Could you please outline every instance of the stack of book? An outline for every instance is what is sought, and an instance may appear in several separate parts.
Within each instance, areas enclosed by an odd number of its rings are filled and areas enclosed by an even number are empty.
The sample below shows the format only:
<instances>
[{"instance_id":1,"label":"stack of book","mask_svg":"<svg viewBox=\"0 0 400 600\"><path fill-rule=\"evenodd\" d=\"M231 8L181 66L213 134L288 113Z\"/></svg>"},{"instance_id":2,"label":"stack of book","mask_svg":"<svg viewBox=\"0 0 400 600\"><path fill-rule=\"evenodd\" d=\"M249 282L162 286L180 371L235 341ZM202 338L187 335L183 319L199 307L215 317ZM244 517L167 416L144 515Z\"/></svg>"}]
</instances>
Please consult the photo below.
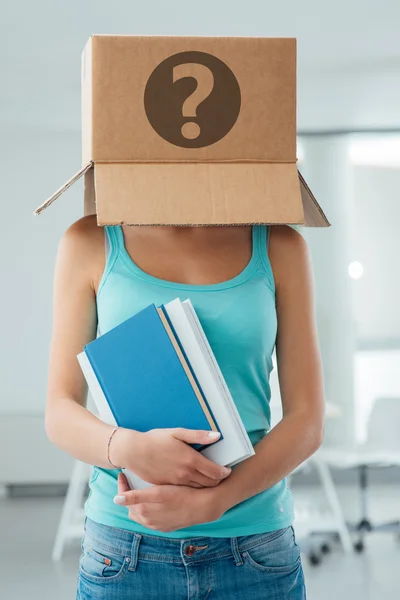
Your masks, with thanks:
<instances>
[{"instance_id":1,"label":"stack of book","mask_svg":"<svg viewBox=\"0 0 400 600\"><path fill-rule=\"evenodd\" d=\"M180 427L221 432L220 438L216 442L204 446L193 444L194 448L219 465L232 466L252 456L255 452L220 369L190 299L182 301L178 298L160 307L152 304L87 345L78 356L79 361L101 420L110 424L145 432L151 429ZM123 469L131 489L142 489L153 484L144 481L131 471Z\"/></svg>"}]
</instances>

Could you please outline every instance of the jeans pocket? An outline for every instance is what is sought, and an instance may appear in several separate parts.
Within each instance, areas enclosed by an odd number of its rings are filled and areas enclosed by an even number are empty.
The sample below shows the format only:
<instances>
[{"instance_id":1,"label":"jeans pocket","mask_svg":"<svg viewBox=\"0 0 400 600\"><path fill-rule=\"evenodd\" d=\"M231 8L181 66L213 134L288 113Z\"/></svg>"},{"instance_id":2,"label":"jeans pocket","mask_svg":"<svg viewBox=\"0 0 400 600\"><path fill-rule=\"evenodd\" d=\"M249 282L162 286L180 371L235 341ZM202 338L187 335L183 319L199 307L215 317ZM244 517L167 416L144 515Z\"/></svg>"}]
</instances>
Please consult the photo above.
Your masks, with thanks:
<instances>
[{"instance_id":1,"label":"jeans pocket","mask_svg":"<svg viewBox=\"0 0 400 600\"><path fill-rule=\"evenodd\" d=\"M121 578L127 572L129 565L130 557L107 551L97 545L91 540L90 544L85 542L82 543L82 552L79 563L79 570L81 575L90 581L95 582L109 582Z\"/></svg>"},{"instance_id":2,"label":"jeans pocket","mask_svg":"<svg viewBox=\"0 0 400 600\"><path fill-rule=\"evenodd\" d=\"M279 573L289 573L298 568L301 562L300 555L300 550L295 541L293 526L290 526L258 537L253 541L251 540L247 543L242 544L243 550L241 553L246 564L253 568L264 571Z\"/></svg>"}]
</instances>

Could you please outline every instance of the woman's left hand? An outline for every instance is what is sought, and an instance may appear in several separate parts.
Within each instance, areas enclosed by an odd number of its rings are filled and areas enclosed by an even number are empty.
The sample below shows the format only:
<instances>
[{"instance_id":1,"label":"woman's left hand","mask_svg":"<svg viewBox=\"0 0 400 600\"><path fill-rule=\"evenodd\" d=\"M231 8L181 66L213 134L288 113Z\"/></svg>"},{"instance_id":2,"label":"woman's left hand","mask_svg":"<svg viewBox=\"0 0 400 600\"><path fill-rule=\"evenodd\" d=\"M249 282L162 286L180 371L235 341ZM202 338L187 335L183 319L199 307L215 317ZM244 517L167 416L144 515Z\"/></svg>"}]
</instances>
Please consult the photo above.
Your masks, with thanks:
<instances>
[{"instance_id":1,"label":"woman's left hand","mask_svg":"<svg viewBox=\"0 0 400 600\"><path fill-rule=\"evenodd\" d=\"M122 472L118 474L118 495L113 499L117 504L127 506L129 513L129 518L148 528L164 532L169 532L179 529L216 520L223 514L215 500L214 487L195 488L187 486L173 485L157 485L141 490L130 490L126 477Z\"/></svg>"}]
</instances>

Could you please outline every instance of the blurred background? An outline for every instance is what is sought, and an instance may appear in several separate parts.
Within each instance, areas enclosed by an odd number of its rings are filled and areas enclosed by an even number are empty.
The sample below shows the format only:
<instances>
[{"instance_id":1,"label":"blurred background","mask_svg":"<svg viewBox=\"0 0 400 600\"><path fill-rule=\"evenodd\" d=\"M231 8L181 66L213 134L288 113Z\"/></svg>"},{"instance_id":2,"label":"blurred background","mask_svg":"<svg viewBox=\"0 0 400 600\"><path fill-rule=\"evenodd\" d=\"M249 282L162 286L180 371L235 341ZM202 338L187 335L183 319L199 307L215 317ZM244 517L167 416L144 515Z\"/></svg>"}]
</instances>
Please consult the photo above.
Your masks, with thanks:
<instances>
[{"instance_id":1,"label":"blurred background","mask_svg":"<svg viewBox=\"0 0 400 600\"><path fill-rule=\"evenodd\" d=\"M52 304L52 279L57 244L65 228L82 215L82 187L78 184L40 217L32 217L33 210L80 167L80 54L91 33L221 35L297 37L298 43L298 164L333 225L329 230L301 230L311 248L315 272L318 326L324 365L327 405L326 441L320 451L289 478L296 500L298 540L303 551L309 599L391 599L398 594L400 547L400 502L400 348L399 271L400 243L400 4L394 0L367 3L360 0L338 0L332 3L258 0L191 3L179 0L139 2L93 0L62 2L58 0L1 0L0 39L0 184L2 217L0 223L1 306L0 419L0 525L3 539L9 539L0 546L0 573L13 576L1 578L5 599L33 598L74 598L82 527L82 506L89 470L50 444L43 428ZM281 407L275 372L272 377L274 421L278 421Z\"/></svg>"}]
</instances>

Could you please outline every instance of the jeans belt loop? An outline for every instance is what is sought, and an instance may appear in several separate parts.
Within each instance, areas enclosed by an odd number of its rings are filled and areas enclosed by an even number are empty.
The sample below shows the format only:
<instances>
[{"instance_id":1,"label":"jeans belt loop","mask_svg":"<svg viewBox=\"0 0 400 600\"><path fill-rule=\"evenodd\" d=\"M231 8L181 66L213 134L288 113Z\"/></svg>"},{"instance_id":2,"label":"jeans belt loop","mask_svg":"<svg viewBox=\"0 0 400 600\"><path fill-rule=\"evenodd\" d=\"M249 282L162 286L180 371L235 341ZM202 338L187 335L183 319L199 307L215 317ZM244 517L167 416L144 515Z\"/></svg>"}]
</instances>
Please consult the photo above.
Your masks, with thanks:
<instances>
[{"instance_id":1,"label":"jeans belt loop","mask_svg":"<svg viewBox=\"0 0 400 600\"><path fill-rule=\"evenodd\" d=\"M231 537L231 547L236 566L240 566L244 564L244 562L241 555L239 551L237 538L233 537L232 539Z\"/></svg>"},{"instance_id":2,"label":"jeans belt loop","mask_svg":"<svg viewBox=\"0 0 400 600\"><path fill-rule=\"evenodd\" d=\"M128 570L131 571L135 571L137 566L138 560L138 556L140 543L142 538L142 535L138 533L134 532L134 538L132 543L130 560L130 564Z\"/></svg>"}]
</instances>

